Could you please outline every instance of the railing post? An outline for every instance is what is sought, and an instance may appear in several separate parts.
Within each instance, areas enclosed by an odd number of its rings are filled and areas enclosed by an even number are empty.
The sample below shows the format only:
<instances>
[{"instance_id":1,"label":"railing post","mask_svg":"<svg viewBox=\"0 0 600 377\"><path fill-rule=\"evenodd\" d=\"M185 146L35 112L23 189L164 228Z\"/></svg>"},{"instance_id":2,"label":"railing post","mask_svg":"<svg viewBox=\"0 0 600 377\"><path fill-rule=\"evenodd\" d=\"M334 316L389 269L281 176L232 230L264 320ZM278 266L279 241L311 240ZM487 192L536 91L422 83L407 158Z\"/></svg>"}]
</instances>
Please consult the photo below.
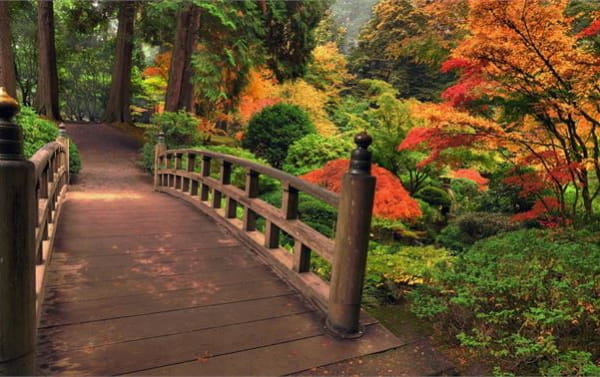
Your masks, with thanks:
<instances>
[{"instance_id":1,"label":"railing post","mask_svg":"<svg viewBox=\"0 0 600 377\"><path fill-rule=\"evenodd\" d=\"M336 232L333 264L328 307L327 328L336 335L345 338L353 338L361 336L363 332L359 324L361 299L366 263L371 219L375 188L375 178L370 174L371 168L371 153L368 148L372 141L371 137L365 133L361 133L354 138L358 148L353 151L350 164L350 169L343 177Z\"/></svg>"},{"instance_id":2,"label":"railing post","mask_svg":"<svg viewBox=\"0 0 600 377\"><path fill-rule=\"evenodd\" d=\"M64 153L65 162L64 160L66 170L65 174L67 186L70 182L70 156L69 152L70 144L70 140L66 132L66 128L64 123L60 123L59 128L59 132L57 140L60 144L62 144L65 150L65 155Z\"/></svg>"},{"instance_id":3,"label":"railing post","mask_svg":"<svg viewBox=\"0 0 600 377\"><path fill-rule=\"evenodd\" d=\"M22 132L19 126L12 121L13 117L19 110L19 104L5 92L4 88L0 88L0 375L35 375L34 362L35 332L35 252L34 248L35 232L35 207L34 186L34 164L24 158Z\"/></svg>"},{"instance_id":4,"label":"railing post","mask_svg":"<svg viewBox=\"0 0 600 377\"><path fill-rule=\"evenodd\" d=\"M159 131L157 143L155 147L154 166L154 189L156 190L161 185L161 181L159 177L158 171L160 167L160 160L159 156L166 151L165 137L163 131Z\"/></svg>"}]
</instances>

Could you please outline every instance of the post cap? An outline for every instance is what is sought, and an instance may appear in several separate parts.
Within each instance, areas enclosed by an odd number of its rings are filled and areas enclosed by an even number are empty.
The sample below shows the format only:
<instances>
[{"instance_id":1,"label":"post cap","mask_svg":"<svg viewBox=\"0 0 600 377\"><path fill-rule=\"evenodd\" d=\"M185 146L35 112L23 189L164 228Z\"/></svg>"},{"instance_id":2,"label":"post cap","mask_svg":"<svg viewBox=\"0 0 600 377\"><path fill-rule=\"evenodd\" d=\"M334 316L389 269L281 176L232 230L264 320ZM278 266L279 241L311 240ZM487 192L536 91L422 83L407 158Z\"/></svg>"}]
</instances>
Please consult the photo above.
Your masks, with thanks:
<instances>
[{"instance_id":1,"label":"post cap","mask_svg":"<svg viewBox=\"0 0 600 377\"><path fill-rule=\"evenodd\" d=\"M354 140L356 144L359 148L367 149L372 143L373 139L370 135L363 131L355 136Z\"/></svg>"},{"instance_id":2,"label":"post cap","mask_svg":"<svg viewBox=\"0 0 600 377\"><path fill-rule=\"evenodd\" d=\"M61 122L58 127L59 129L59 136L62 137L66 137L66 128L65 124Z\"/></svg>"},{"instance_id":3,"label":"post cap","mask_svg":"<svg viewBox=\"0 0 600 377\"><path fill-rule=\"evenodd\" d=\"M372 137L365 132L361 132L355 136L354 140L358 148L353 151L351 156L350 167L349 173L355 175L366 175L370 174L371 168L371 158L372 154L368 149L372 142Z\"/></svg>"},{"instance_id":4,"label":"post cap","mask_svg":"<svg viewBox=\"0 0 600 377\"><path fill-rule=\"evenodd\" d=\"M9 121L19 112L20 106L16 100L8 94L4 87L0 87L0 118Z\"/></svg>"},{"instance_id":5,"label":"post cap","mask_svg":"<svg viewBox=\"0 0 600 377\"><path fill-rule=\"evenodd\" d=\"M165 133L161 130L160 132L159 130L158 137L158 143L163 144L165 143Z\"/></svg>"}]
</instances>

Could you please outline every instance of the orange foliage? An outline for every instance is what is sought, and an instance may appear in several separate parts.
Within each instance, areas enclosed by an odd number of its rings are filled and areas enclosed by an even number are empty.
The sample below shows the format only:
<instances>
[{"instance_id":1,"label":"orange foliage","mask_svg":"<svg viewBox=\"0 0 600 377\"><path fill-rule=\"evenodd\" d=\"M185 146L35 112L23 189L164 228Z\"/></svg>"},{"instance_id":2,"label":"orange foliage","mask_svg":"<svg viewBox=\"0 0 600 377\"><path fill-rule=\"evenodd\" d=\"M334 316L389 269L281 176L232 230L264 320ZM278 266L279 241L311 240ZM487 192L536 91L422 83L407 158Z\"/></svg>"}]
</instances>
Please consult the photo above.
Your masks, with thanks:
<instances>
[{"instance_id":1,"label":"orange foliage","mask_svg":"<svg viewBox=\"0 0 600 377\"><path fill-rule=\"evenodd\" d=\"M247 124L251 117L266 107L276 104L281 101L277 94L277 82L270 71L265 69L259 71L252 69L249 74L249 82L241 94L238 106L238 111L240 118L242 124Z\"/></svg>"},{"instance_id":2,"label":"orange foliage","mask_svg":"<svg viewBox=\"0 0 600 377\"><path fill-rule=\"evenodd\" d=\"M147 68L141 73L145 77L149 77L158 76L166 80L168 79L169 70L171 58L171 52L170 51L160 54L155 57L155 65Z\"/></svg>"},{"instance_id":3,"label":"orange foliage","mask_svg":"<svg viewBox=\"0 0 600 377\"><path fill-rule=\"evenodd\" d=\"M450 177L457 179L464 179L469 180L475 182L479 186L479 190L484 191L488 189L487 185L489 180L483 177L478 171L471 169L459 169L450 173Z\"/></svg>"},{"instance_id":4,"label":"orange foliage","mask_svg":"<svg viewBox=\"0 0 600 377\"><path fill-rule=\"evenodd\" d=\"M373 212L374 216L394 220L414 220L422 215L417 201L412 198L402 185L399 179L389 171L373 163L372 169L372 173L376 178L376 183L374 205ZM318 184L334 192L341 192L342 177L348 170L350 161L347 159L337 159L329 162L321 168L304 175L300 177L312 183Z\"/></svg>"}]
</instances>

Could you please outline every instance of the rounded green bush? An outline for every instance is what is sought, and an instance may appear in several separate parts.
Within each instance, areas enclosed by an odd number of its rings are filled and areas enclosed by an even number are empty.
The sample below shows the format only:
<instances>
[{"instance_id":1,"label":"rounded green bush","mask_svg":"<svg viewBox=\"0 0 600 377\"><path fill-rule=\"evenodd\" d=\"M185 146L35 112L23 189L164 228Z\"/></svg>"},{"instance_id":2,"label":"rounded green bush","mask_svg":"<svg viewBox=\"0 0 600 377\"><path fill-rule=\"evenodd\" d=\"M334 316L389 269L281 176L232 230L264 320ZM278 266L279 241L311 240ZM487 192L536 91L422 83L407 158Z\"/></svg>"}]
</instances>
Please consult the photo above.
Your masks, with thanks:
<instances>
[{"instance_id":1,"label":"rounded green bush","mask_svg":"<svg viewBox=\"0 0 600 377\"><path fill-rule=\"evenodd\" d=\"M448 194L443 190L439 188L431 186L426 186L415 193L413 196L424 201L434 206L438 206L448 208L451 206L451 200Z\"/></svg>"},{"instance_id":2,"label":"rounded green bush","mask_svg":"<svg viewBox=\"0 0 600 377\"><path fill-rule=\"evenodd\" d=\"M316 132L314 126L305 112L297 106L281 103L266 108L252 117L242 143L243 147L248 149L253 152L256 156L266 159L271 165L277 168L281 168L286 157L290 145L304 136L308 134Z\"/></svg>"},{"instance_id":3,"label":"rounded green bush","mask_svg":"<svg viewBox=\"0 0 600 377\"><path fill-rule=\"evenodd\" d=\"M309 134L294 142L289 149L282 169L294 175L301 175L322 167L326 162L340 158L349 158L354 145L351 139L339 137L326 137L316 134Z\"/></svg>"}]
</instances>

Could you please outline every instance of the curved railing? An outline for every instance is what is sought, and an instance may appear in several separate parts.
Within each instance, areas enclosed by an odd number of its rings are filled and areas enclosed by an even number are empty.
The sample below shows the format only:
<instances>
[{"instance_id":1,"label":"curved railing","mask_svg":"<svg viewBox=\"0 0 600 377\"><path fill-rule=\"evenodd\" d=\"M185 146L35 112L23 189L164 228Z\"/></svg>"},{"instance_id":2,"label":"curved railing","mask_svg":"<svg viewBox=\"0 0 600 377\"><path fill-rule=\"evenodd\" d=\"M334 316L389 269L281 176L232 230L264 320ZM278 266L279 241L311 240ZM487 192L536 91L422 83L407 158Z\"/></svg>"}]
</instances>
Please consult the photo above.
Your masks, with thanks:
<instances>
[{"instance_id":1,"label":"curved railing","mask_svg":"<svg viewBox=\"0 0 600 377\"><path fill-rule=\"evenodd\" d=\"M357 137L358 148L353 152L350 170L344 177L341 196L274 168L236 157L210 151L191 149L165 150L164 137L160 137L155 154L155 189L188 201L223 225L266 261L286 280L293 285L327 315L339 335L350 336L359 334L358 325L361 292L363 282L375 180L370 174L370 153L367 149L371 141L367 134ZM329 238L302 221L298 210L301 193L307 194L334 208L338 211L335 240ZM269 177L278 181L282 189L281 206L274 206L259 198L261 176ZM311 270L311 259L314 253L332 265L331 285ZM246 173L245 184L238 187L232 184L232 174L235 167L244 169ZM294 246L289 251L282 246L282 232L287 235L286 240ZM264 228L258 230L257 219L264 219ZM218 165L219 174L215 174L214 164Z\"/></svg>"},{"instance_id":2,"label":"curved railing","mask_svg":"<svg viewBox=\"0 0 600 377\"><path fill-rule=\"evenodd\" d=\"M328 284L310 270L311 253L314 252L328 262L333 264L334 241L314 229L299 219L298 207L300 191L305 193L337 209L339 204L339 195L279 170L247 160L223 154L207 151L187 149L167 151L159 155L160 164L157 172L159 180L158 189L193 202L205 212L216 215L215 218L236 232L243 232L247 241L251 241L250 246L268 259L269 263L278 267L278 271L299 288L321 308L325 308L329 293ZM259 198L260 186L260 174L280 181L282 189L281 207L276 207ZM244 190L231 184L232 169L234 165L246 169L246 180ZM281 247L280 238L281 230L290 236L294 244L293 255ZM211 177L211 165L216 162L221 166L218 179ZM264 233L257 230L257 216L264 219ZM241 220L237 218L237 207L243 208L243 216ZM196 161L202 161L197 173Z\"/></svg>"},{"instance_id":3,"label":"curved railing","mask_svg":"<svg viewBox=\"0 0 600 377\"><path fill-rule=\"evenodd\" d=\"M69 171L68 140L61 134L59 141L51 142L42 147L28 160L34 164L35 200L34 213L35 225L35 241L34 245L36 266L36 306L38 322L40 315L40 308L42 303L45 279L45 272L50 259L57 227L56 226L60 213L62 203L65 197L68 185Z\"/></svg>"}]
</instances>

